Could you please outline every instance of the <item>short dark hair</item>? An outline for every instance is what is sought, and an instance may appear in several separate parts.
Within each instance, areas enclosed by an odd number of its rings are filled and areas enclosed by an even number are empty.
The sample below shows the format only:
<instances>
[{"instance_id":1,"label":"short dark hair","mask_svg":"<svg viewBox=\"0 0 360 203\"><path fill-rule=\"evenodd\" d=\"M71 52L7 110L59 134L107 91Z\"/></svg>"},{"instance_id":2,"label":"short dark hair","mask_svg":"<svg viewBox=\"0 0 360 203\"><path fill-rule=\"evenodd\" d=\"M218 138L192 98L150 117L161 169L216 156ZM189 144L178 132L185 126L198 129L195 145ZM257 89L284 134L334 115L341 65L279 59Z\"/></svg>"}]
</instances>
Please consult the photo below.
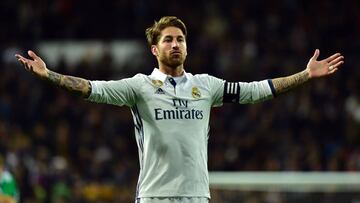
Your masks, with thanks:
<instances>
[{"instance_id":1,"label":"short dark hair","mask_svg":"<svg viewBox=\"0 0 360 203\"><path fill-rule=\"evenodd\" d=\"M162 30L168 27L172 27L171 26L179 28L183 33L186 38L187 32L187 30L185 24L178 18L174 16L164 16L157 22L156 20L152 26L146 29L145 33L147 40L147 41L150 46L152 45L156 45L160 39L160 35Z\"/></svg>"}]
</instances>

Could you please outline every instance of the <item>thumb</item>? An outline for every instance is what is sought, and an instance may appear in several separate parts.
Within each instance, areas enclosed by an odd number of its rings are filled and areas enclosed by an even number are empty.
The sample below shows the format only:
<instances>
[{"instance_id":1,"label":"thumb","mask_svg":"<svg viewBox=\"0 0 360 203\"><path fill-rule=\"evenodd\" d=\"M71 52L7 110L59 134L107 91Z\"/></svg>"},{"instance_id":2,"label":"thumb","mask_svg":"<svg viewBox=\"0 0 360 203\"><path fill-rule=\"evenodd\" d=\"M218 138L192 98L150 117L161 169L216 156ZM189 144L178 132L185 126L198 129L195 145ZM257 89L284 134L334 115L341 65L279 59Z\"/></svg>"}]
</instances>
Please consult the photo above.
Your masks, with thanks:
<instances>
[{"instance_id":1,"label":"thumb","mask_svg":"<svg viewBox=\"0 0 360 203\"><path fill-rule=\"evenodd\" d=\"M35 60L40 58L33 52L34 51L29 50L28 53L29 56Z\"/></svg>"},{"instance_id":2,"label":"thumb","mask_svg":"<svg viewBox=\"0 0 360 203\"><path fill-rule=\"evenodd\" d=\"M316 60L317 60L318 57L320 53L319 49L316 49L314 53L314 54L311 59Z\"/></svg>"}]
</instances>

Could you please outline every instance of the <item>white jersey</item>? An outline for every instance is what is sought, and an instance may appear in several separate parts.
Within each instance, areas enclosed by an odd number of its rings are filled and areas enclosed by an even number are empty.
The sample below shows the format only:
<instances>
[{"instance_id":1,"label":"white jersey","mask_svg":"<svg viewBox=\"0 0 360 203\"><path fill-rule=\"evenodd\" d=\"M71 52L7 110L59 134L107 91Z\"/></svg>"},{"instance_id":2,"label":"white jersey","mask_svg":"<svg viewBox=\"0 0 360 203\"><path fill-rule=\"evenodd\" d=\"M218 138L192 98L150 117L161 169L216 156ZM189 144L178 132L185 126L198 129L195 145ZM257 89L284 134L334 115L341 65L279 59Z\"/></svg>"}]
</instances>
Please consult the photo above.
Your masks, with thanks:
<instances>
[{"instance_id":1,"label":"white jersey","mask_svg":"<svg viewBox=\"0 0 360 203\"><path fill-rule=\"evenodd\" d=\"M92 91L88 100L100 103L106 103L121 106L125 105L131 108L134 120L136 139L139 153L140 169L137 192L137 198L152 197L205 197L210 198L207 162L207 152L210 110L214 106L220 106L225 102L253 103L274 97L272 93L273 88L270 80L250 83L231 83L206 74L193 75L185 72L183 76L176 78L167 75L155 68L151 75L138 74L133 77L115 81L91 81Z\"/></svg>"}]
</instances>

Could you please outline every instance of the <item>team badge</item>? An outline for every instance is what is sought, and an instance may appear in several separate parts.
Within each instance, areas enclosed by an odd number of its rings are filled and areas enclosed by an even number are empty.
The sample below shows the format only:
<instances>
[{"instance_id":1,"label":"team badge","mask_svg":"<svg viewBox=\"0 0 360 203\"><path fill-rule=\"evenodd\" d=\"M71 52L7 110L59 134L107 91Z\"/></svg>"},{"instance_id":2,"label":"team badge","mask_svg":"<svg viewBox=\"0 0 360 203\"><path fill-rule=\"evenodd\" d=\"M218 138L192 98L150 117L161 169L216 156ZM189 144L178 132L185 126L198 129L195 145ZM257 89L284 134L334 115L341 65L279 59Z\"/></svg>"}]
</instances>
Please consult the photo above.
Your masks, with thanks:
<instances>
[{"instance_id":1,"label":"team badge","mask_svg":"<svg viewBox=\"0 0 360 203\"><path fill-rule=\"evenodd\" d=\"M157 87L161 87L163 84L163 82L159 80L152 80L153 85Z\"/></svg>"},{"instance_id":2,"label":"team badge","mask_svg":"<svg viewBox=\"0 0 360 203\"><path fill-rule=\"evenodd\" d=\"M197 87L193 87L192 90L192 94L193 98L198 99L201 97L201 93L199 89Z\"/></svg>"}]
</instances>

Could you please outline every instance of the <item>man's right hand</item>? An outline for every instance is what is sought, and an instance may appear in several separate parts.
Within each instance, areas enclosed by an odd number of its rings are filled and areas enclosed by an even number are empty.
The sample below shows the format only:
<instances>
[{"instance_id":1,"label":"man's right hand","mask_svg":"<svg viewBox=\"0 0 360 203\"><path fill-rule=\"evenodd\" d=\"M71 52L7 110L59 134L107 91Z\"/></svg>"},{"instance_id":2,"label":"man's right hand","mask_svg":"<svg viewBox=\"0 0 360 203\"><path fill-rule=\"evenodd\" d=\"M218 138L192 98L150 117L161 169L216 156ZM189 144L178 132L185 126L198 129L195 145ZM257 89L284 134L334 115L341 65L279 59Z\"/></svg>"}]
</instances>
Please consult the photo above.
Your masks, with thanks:
<instances>
[{"instance_id":1,"label":"man's right hand","mask_svg":"<svg viewBox=\"0 0 360 203\"><path fill-rule=\"evenodd\" d=\"M48 70L44 61L32 51L30 50L29 49L28 54L32 59L28 59L18 54L15 55L18 60L19 61L24 65L25 69L29 71L39 77L43 79L49 78L48 77Z\"/></svg>"},{"instance_id":2,"label":"man's right hand","mask_svg":"<svg viewBox=\"0 0 360 203\"><path fill-rule=\"evenodd\" d=\"M55 85L60 87L74 94L87 98L91 95L91 86L90 81L82 78L72 76L64 75L57 73L46 68L46 65L43 60L39 57L32 51L28 51L28 55L33 59L28 59L18 54L15 55L18 60L25 66L25 69L31 72L40 78L50 82Z\"/></svg>"}]
</instances>

